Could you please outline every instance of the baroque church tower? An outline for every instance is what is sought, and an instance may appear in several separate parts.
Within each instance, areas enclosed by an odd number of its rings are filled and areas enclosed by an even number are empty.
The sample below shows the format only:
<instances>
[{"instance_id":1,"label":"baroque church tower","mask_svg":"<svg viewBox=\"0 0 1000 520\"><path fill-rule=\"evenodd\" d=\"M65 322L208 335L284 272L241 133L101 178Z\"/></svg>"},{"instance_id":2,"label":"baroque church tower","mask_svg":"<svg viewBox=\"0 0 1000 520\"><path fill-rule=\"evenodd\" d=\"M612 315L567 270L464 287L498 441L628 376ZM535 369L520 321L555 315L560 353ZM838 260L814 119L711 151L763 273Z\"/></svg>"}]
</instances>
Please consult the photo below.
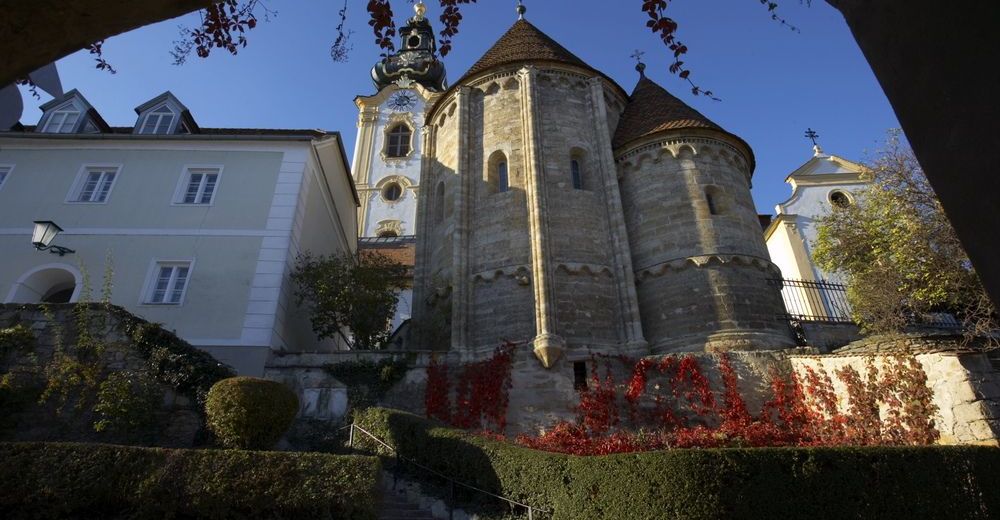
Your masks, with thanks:
<instances>
[{"instance_id":1,"label":"baroque church tower","mask_svg":"<svg viewBox=\"0 0 1000 520\"><path fill-rule=\"evenodd\" d=\"M767 281L781 276L769 259L749 189L755 159L748 145L691 108L642 75L631 95L521 17L460 80L432 100L426 113L421 161L413 312L415 323L448 323L449 339L423 342L434 348L448 348L463 359L479 359L505 340L530 343L541 365L561 373L568 365L559 360L582 361L596 353L638 356L678 351L769 349L791 346L779 289Z\"/></svg>"},{"instance_id":2,"label":"baroque church tower","mask_svg":"<svg viewBox=\"0 0 1000 520\"><path fill-rule=\"evenodd\" d=\"M400 31L401 47L398 52L386 57L373 68L371 74L377 93L370 96L359 96L354 100L359 109L358 132L352 168L361 201L359 212L359 236L364 237L401 237L415 234L417 198L421 182L422 145L420 136L424 126L424 114L427 108L446 87L446 73L443 63L437 59L435 34L426 17L423 3L416 5L416 13Z\"/></svg>"}]
</instances>

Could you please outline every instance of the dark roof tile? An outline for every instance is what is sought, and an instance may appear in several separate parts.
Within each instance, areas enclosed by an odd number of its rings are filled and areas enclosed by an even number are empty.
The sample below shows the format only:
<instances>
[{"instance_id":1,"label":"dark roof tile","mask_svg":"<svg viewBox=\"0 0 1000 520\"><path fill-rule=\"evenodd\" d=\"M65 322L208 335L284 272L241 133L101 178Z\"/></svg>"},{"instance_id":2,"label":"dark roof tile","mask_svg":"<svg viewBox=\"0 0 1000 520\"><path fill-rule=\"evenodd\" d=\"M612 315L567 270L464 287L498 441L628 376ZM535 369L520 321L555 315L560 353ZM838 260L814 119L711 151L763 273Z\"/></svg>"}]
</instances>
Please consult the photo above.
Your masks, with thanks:
<instances>
[{"instance_id":1,"label":"dark roof tile","mask_svg":"<svg viewBox=\"0 0 1000 520\"><path fill-rule=\"evenodd\" d=\"M722 130L718 125L668 92L662 87L644 76L642 76L634 89L614 135L613 146L616 149L638 139L666 130L694 128L702 128Z\"/></svg>"}]
</instances>

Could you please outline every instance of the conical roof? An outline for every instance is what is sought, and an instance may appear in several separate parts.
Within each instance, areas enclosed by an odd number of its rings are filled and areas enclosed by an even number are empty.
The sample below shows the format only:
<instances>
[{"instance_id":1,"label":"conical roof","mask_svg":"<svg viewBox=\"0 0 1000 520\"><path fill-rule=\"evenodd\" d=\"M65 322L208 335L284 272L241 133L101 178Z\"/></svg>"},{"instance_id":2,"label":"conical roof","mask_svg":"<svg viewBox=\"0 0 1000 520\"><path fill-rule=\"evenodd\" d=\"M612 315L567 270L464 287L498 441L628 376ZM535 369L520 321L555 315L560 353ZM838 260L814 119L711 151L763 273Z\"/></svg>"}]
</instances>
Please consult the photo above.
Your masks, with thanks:
<instances>
[{"instance_id":1,"label":"conical roof","mask_svg":"<svg viewBox=\"0 0 1000 520\"><path fill-rule=\"evenodd\" d=\"M638 139L666 130L693 128L701 128L725 131L715 123L668 92L662 87L643 75L635 87L617 127L613 140L613 148L618 148Z\"/></svg>"},{"instance_id":2,"label":"conical roof","mask_svg":"<svg viewBox=\"0 0 1000 520\"><path fill-rule=\"evenodd\" d=\"M574 65L591 70L595 70L578 57L526 20L520 18L466 73L462 79L467 78L498 66L522 62L540 61L559 62Z\"/></svg>"}]
</instances>

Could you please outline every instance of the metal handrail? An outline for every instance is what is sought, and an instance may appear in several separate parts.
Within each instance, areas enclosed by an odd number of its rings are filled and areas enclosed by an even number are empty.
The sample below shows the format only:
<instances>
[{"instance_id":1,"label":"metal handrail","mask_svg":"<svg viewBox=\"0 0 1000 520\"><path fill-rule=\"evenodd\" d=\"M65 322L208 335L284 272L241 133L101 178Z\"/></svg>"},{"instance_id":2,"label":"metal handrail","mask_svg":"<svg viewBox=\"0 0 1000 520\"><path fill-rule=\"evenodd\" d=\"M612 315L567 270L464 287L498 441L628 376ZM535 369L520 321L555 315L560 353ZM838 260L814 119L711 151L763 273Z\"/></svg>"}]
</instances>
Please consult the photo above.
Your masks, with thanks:
<instances>
[{"instance_id":1,"label":"metal handrail","mask_svg":"<svg viewBox=\"0 0 1000 520\"><path fill-rule=\"evenodd\" d=\"M551 515L552 511L535 507L504 497L457 480L434 469L423 465L407 457L401 455L398 450L356 424L352 422L348 442L348 446L353 448L354 438L354 432L356 429L395 454L397 458L440 477L448 481L453 485L458 485L480 493L488 495L494 498L502 500L510 504L526 508L528 512L528 519L533 520L533 512L537 512ZM451 514L452 507L449 503L449 513Z\"/></svg>"}]
</instances>

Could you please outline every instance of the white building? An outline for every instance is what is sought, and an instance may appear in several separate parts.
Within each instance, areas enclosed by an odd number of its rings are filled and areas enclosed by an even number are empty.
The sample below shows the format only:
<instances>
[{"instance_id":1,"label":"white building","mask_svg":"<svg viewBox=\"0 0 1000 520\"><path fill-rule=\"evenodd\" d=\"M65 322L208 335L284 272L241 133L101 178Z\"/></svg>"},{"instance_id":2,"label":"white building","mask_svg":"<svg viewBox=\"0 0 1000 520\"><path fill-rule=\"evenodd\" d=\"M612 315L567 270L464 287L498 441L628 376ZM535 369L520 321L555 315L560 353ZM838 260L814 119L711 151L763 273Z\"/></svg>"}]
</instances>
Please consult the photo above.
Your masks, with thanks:
<instances>
[{"instance_id":1,"label":"white building","mask_svg":"<svg viewBox=\"0 0 1000 520\"><path fill-rule=\"evenodd\" d=\"M289 275L297 254L308 250L318 255L356 252L358 200L339 133L314 130L285 130L200 128L184 105L169 91L137 107L134 127L111 128L79 92L74 90L42 106L44 113L37 126L0 133L0 294L4 302L75 302L83 297L86 273L94 299L100 298L107 258L113 263L112 302L150 321L157 322L246 375L261 375L270 352L324 351L338 348L332 341L317 342L307 316L295 306ZM32 221L53 221L64 229L54 243L76 251L62 257L31 247Z\"/></svg>"},{"instance_id":2,"label":"white building","mask_svg":"<svg viewBox=\"0 0 1000 520\"><path fill-rule=\"evenodd\" d=\"M785 284L783 295L790 313L817 317L845 314L846 309L830 309L831 305L843 307L847 302L840 297L832 304L830 296L814 284L823 282L844 283L836 273L826 273L815 264L813 257L813 245L817 237L817 221L831 212L834 205L852 204L872 180L863 165L831 154L825 154L819 146L815 146L813 157L786 177L785 182L791 185L792 193L789 199L776 205L776 216L765 230L765 240L771 260L780 270L784 279L805 282L797 286Z\"/></svg>"}]
</instances>

